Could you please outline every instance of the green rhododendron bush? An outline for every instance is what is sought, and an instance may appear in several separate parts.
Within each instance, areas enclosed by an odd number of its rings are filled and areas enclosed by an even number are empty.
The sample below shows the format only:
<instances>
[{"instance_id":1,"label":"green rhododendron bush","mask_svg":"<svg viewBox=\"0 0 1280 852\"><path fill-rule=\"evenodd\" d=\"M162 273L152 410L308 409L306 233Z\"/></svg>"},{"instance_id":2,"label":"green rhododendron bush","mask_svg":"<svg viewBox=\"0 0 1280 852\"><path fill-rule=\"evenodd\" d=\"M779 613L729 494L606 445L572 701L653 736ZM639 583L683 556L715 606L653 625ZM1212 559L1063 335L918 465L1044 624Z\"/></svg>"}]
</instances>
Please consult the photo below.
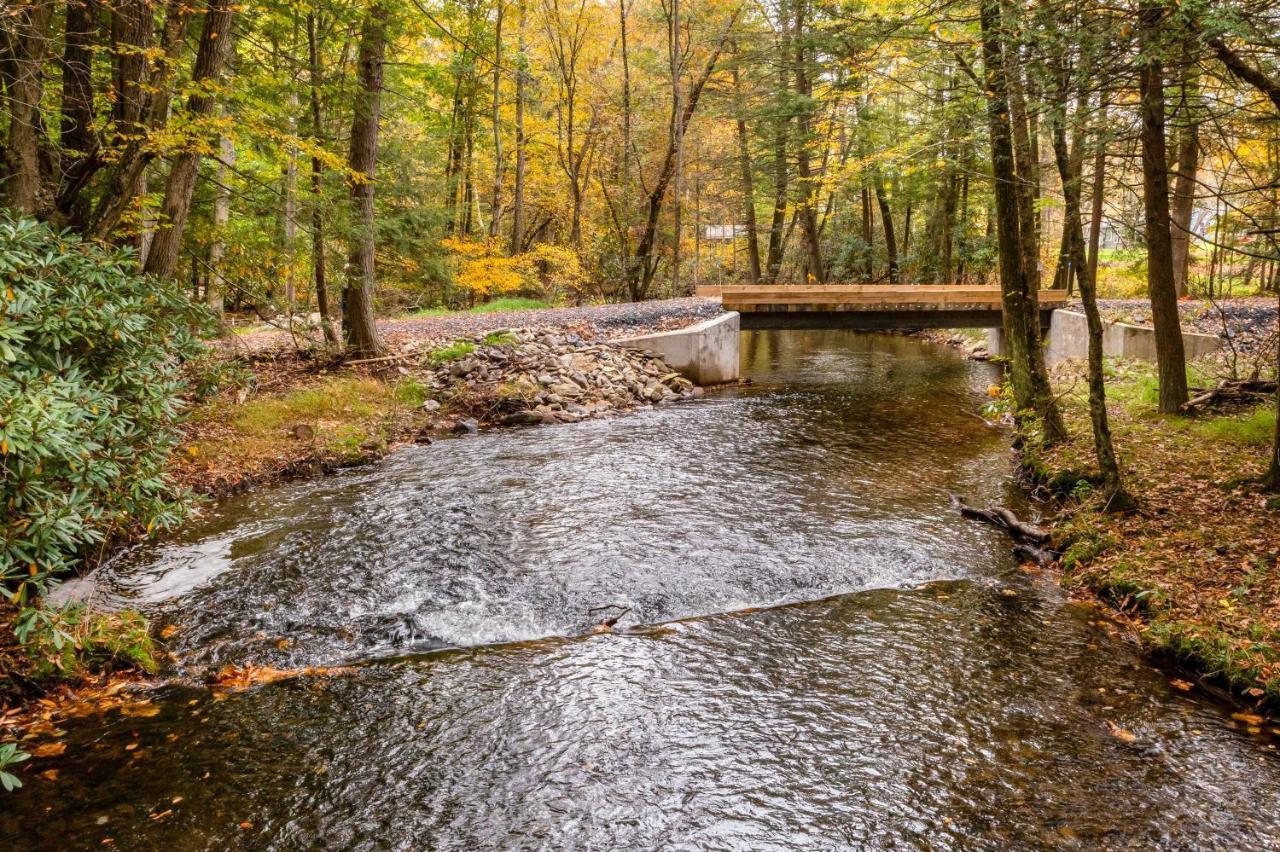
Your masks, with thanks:
<instances>
[{"instance_id":1,"label":"green rhododendron bush","mask_svg":"<svg viewBox=\"0 0 1280 852\"><path fill-rule=\"evenodd\" d=\"M40 612L28 605L47 591L50 581L97 553L103 545L124 534L171 526L180 519L186 503L164 477L165 458L177 440L176 423L191 387L192 366L206 351L200 337L211 318L173 283L141 276L132 252L91 243L41 224L0 214L0 589L15 606L25 608L14 629L21 641L41 624Z\"/></svg>"}]
</instances>

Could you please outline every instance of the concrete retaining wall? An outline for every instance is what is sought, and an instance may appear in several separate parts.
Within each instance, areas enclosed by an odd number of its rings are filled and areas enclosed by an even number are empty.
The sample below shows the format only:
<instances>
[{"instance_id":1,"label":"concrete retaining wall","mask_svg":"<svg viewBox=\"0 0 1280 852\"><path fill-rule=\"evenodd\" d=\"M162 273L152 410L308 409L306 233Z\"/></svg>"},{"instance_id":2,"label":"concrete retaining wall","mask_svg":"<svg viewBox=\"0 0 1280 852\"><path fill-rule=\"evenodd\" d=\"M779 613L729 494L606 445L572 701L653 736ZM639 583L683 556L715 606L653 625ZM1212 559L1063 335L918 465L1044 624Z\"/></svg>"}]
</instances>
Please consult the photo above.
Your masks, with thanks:
<instances>
[{"instance_id":1,"label":"concrete retaining wall","mask_svg":"<svg viewBox=\"0 0 1280 852\"><path fill-rule=\"evenodd\" d=\"M1087 358L1088 335L1086 316L1082 313L1060 309L1053 312L1049 334L1048 362L1052 364L1065 360ZM1156 361L1155 334L1153 329L1122 323L1103 323L1103 351L1106 356L1151 361ZM1183 342L1187 359L1192 360L1215 352L1222 346L1223 340L1217 336L1183 331Z\"/></svg>"},{"instance_id":2,"label":"concrete retaining wall","mask_svg":"<svg viewBox=\"0 0 1280 852\"><path fill-rule=\"evenodd\" d=\"M1062 309L1053 310L1048 335L1047 362L1051 365L1070 359L1086 359L1088 355L1087 319L1083 313ZM1123 323L1103 323L1103 352L1108 357L1135 359L1155 362L1156 356L1154 329ZM1184 352L1189 361L1216 352L1223 344L1223 339L1217 336L1183 331ZM1002 329L988 329L989 353L994 356L1006 356Z\"/></svg>"},{"instance_id":3,"label":"concrete retaining wall","mask_svg":"<svg viewBox=\"0 0 1280 852\"><path fill-rule=\"evenodd\" d=\"M658 354L672 367L697 384L708 385L734 381L740 377L739 347L740 315L736 312L728 312L714 318L684 329L617 340L615 344Z\"/></svg>"}]
</instances>

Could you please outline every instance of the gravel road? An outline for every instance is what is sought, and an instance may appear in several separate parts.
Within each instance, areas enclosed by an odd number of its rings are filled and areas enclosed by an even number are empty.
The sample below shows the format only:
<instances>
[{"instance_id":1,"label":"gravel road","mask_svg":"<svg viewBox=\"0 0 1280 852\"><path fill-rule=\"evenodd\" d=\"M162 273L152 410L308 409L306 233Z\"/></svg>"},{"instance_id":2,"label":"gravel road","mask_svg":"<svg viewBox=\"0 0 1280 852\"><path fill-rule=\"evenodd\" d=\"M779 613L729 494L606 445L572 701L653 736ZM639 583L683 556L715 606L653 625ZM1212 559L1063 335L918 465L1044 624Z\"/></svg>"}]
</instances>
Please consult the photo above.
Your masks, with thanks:
<instances>
[{"instance_id":1,"label":"gravel road","mask_svg":"<svg viewBox=\"0 0 1280 852\"><path fill-rule=\"evenodd\" d=\"M691 297L643 302L488 313L464 312L434 317L383 319L377 325L389 344L412 340L431 340L470 337L504 329L523 328L556 329L574 332L587 339L610 340L652 332L683 328L713 317L722 312L720 300ZM290 338L284 332L273 330L239 335L238 346L257 351L290 345Z\"/></svg>"}]
</instances>

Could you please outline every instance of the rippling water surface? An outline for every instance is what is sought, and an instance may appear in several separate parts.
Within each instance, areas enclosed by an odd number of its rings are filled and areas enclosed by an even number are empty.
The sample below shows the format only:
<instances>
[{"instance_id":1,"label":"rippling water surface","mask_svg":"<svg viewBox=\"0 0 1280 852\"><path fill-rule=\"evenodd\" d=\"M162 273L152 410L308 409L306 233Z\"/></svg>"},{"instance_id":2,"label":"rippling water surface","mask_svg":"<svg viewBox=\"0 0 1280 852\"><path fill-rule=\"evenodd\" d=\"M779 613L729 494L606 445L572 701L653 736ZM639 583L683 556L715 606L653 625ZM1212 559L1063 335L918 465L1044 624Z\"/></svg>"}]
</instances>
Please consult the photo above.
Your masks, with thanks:
<instances>
[{"instance_id":1,"label":"rippling water surface","mask_svg":"<svg viewBox=\"0 0 1280 852\"><path fill-rule=\"evenodd\" d=\"M1018 571L999 535L958 518L947 502L951 491L982 501L1016 502L1006 438L974 416L992 374L948 352L904 337L792 332L744 335L744 367L755 385L621 419L481 435L403 451L379 465L235 500L181 540L134 553L94 577L100 604L136 606L177 629L169 642L185 675L228 664L350 665L343 676L301 677L222 696L183 686L162 690L156 716L110 714L71 725L66 754L31 767L58 770L56 782L35 774L0 814L0 838L51 848L205 848L352 849L1280 848L1280 768L1272 743L1238 729L1224 708L1169 690L1166 678L1095 626L1096 613L1068 604L1050 581ZM631 608L614 634L588 632L606 604Z\"/></svg>"}]
</instances>

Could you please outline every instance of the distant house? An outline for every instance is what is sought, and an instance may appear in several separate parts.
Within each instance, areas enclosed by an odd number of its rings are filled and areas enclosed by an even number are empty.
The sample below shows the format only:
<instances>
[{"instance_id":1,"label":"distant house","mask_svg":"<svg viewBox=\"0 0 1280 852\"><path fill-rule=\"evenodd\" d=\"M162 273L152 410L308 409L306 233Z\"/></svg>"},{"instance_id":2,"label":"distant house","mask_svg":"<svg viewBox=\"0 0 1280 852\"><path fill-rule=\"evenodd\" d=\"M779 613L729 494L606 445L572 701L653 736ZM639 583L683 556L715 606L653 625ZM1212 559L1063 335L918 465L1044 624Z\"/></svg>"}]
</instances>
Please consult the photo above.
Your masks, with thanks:
<instances>
[{"instance_id":1,"label":"distant house","mask_svg":"<svg viewBox=\"0 0 1280 852\"><path fill-rule=\"evenodd\" d=\"M703 239L710 241L731 241L739 237L745 236L747 232L745 225L733 224L735 225L707 225L703 227Z\"/></svg>"}]
</instances>

